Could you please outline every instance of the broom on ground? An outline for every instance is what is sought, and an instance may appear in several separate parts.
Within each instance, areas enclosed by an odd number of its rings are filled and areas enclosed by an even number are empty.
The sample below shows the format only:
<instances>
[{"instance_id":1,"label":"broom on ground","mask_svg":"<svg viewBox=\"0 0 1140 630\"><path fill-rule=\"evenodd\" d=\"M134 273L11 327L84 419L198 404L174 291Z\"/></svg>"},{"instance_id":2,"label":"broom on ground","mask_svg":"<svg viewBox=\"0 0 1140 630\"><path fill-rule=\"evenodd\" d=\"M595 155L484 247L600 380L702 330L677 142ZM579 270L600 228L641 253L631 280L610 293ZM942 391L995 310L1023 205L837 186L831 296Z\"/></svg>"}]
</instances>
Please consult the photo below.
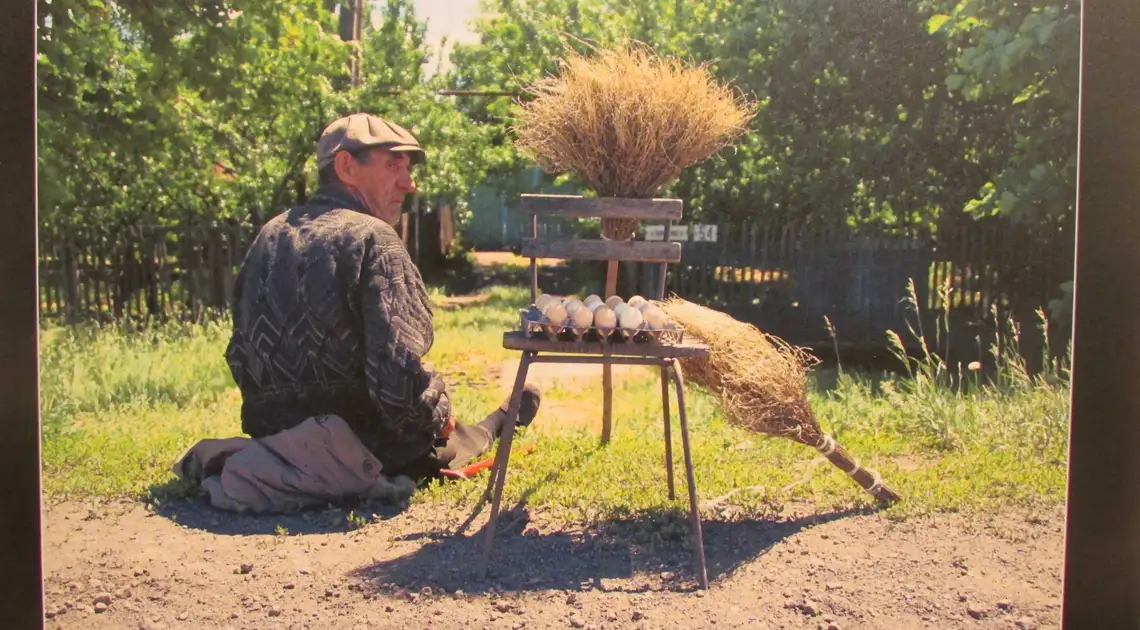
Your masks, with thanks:
<instances>
[{"instance_id":1,"label":"broom on ground","mask_svg":"<svg viewBox=\"0 0 1140 630\"><path fill-rule=\"evenodd\" d=\"M707 358L681 359L687 378L707 388L719 396L727 418L733 424L751 431L789 439L816 449L835 466L850 476L859 486L882 502L893 503L902 497L882 480L878 472L865 467L821 428L806 399L806 373L816 361L811 355L726 314L674 297L659 304L669 318L685 329L686 338L690 336L710 347Z\"/></svg>"}]
</instances>

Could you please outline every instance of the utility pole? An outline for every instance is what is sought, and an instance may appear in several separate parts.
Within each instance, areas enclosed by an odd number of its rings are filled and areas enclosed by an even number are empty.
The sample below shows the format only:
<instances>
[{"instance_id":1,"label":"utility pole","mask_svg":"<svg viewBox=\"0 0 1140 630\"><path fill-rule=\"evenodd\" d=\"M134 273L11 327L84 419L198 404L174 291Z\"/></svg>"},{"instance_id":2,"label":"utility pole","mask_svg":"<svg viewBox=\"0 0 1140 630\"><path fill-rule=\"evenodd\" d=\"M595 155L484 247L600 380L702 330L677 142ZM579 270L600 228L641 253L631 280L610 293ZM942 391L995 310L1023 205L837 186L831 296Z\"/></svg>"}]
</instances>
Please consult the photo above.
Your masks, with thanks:
<instances>
[{"instance_id":1,"label":"utility pole","mask_svg":"<svg viewBox=\"0 0 1140 630\"><path fill-rule=\"evenodd\" d=\"M354 18L353 41L357 42L357 50L353 61L352 74L352 83L353 87L360 87L363 56L362 41L363 25L365 17L364 8L364 0L354 0L355 4L353 14Z\"/></svg>"}]
</instances>

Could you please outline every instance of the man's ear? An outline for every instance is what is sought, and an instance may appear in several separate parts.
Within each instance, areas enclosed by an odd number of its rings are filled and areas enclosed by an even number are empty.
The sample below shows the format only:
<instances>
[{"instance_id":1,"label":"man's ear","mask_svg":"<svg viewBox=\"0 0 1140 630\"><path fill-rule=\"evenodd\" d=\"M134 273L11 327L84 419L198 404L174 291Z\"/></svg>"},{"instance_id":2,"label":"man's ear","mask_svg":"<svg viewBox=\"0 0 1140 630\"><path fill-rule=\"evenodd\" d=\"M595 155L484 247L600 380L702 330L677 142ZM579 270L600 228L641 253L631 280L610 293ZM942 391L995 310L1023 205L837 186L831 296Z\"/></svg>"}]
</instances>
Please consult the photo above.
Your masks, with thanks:
<instances>
[{"instance_id":1,"label":"man's ear","mask_svg":"<svg viewBox=\"0 0 1140 630\"><path fill-rule=\"evenodd\" d=\"M358 167L355 158L346 151L340 151L334 155L334 167L340 181L346 184L355 184L356 174Z\"/></svg>"}]
</instances>

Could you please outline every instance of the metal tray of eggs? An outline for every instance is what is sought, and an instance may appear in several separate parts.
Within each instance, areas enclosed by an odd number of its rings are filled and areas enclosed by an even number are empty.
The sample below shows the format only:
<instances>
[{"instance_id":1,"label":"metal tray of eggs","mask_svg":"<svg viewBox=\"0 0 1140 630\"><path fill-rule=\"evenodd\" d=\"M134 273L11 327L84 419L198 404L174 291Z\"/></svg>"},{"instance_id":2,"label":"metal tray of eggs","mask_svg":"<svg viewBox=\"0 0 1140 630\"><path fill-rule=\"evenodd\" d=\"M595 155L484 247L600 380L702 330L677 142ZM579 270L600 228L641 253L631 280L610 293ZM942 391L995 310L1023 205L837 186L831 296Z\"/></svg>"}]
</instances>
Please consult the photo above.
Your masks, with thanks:
<instances>
[{"instance_id":1,"label":"metal tray of eggs","mask_svg":"<svg viewBox=\"0 0 1140 630\"><path fill-rule=\"evenodd\" d=\"M527 337L544 336L552 341L578 342L679 344L683 341L684 329L669 320L659 307L640 296L632 296L628 303L618 296L612 296L603 302L598 295L589 295L583 301L571 296L561 299L543 293L530 308L520 310L521 327Z\"/></svg>"}]
</instances>

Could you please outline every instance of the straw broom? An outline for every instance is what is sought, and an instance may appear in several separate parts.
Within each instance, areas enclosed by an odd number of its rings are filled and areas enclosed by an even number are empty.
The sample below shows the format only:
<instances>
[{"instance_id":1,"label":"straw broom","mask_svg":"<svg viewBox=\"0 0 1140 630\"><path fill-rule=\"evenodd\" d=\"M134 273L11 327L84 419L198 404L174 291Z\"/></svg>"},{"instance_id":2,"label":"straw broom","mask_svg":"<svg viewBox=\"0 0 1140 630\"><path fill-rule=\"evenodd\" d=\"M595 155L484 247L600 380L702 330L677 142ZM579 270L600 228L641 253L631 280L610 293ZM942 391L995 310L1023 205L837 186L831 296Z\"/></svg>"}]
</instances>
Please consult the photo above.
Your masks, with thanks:
<instances>
[{"instance_id":1,"label":"straw broom","mask_svg":"<svg viewBox=\"0 0 1140 630\"><path fill-rule=\"evenodd\" d=\"M733 424L751 431L789 439L816 449L872 496L886 503L898 501L902 497L881 479L879 473L864 466L820 427L806 399L806 373L816 361L811 355L726 314L674 297L659 304L670 319L685 329L686 337L693 337L709 346L708 358L682 359L687 378L719 395L727 418Z\"/></svg>"}]
</instances>

